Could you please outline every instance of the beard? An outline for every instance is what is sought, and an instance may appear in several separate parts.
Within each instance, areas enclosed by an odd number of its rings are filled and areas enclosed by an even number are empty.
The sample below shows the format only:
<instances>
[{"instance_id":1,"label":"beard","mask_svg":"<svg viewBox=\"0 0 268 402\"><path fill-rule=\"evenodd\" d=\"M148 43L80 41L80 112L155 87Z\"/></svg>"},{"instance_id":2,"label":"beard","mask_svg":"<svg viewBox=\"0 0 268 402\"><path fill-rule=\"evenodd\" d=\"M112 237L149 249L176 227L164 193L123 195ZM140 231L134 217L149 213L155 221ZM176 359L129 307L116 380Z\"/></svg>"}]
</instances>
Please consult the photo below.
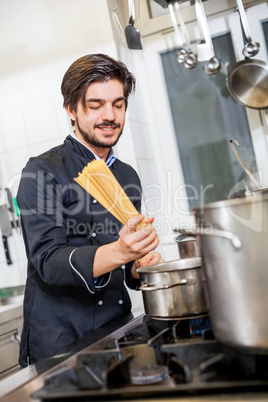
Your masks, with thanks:
<instances>
[{"instance_id":1,"label":"beard","mask_svg":"<svg viewBox=\"0 0 268 402\"><path fill-rule=\"evenodd\" d=\"M119 133L118 137L114 140L114 142L110 144L106 144L106 143L97 139L96 139L94 135L90 135L80 127L78 119L76 119L76 124L79 131L85 141L90 145L97 148L107 148L109 149L115 146L119 140L123 132L123 127L122 129ZM120 125L116 123L104 122L99 126L105 127L104 126L117 128L121 126ZM94 127L98 127L97 125Z\"/></svg>"}]
</instances>

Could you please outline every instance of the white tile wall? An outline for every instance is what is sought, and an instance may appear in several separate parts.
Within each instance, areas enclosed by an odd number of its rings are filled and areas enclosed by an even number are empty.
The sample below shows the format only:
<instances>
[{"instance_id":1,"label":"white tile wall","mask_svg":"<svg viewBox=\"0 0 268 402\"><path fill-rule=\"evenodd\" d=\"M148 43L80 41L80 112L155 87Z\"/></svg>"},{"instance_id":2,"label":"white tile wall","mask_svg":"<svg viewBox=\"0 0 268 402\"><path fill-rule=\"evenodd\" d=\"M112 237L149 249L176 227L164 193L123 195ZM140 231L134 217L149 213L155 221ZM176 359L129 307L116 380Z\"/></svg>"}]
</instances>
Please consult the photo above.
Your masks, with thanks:
<instances>
[{"instance_id":1,"label":"white tile wall","mask_svg":"<svg viewBox=\"0 0 268 402\"><path fill-rule=\"evenodd\" d=\"M26 128L24 123L23 114L22 110L9 110L0 116L1 143L1 151L5 152L14 150L14 149L23 147L27 142Z\"/></svg>"},{"instance_id":2,"label":"white tile wall","mask_svg":"<svg viewBox=\"0 0 268 402\"><path fill-rule=\"evenodd\" d=\"M158 210L159 199L153 199L157 191L156 187L160 181L159 175L161 159L161 151L155 145L156 138L148 117L152 110L148 88L148 76L143 66L144 62L142 52L133 53L124 46L124 52L118 56L113 36L110 14L108 10L106 0L75 0L65 0L48 9L46 0L38 0L43 3L38 7L31 8L32 0L26 0L20 10L20 17L16 21L16 27L28 19L29 11L37 12L37 18L33 27L38 36L30 35L31 24L23 24L24 29L16 31L9 26L15 21L11 17L14 13L12 6L14 0L5 4L6 19L11 22L3 26L9 30L10 42L10 50L7 42L0 44L0 54L5 55L6 64L0 64L0 177L2 177L2 187L9 185L15 194L22 169L30 157L38 154L56 145L63 140L70 131L70 122L62 106L62 100L60 92L61 79L68 66L77 58L87 53L102 52L115 57L120 57L134 74L138 71L136 92L130 99L124 132L115 150L118 157L130 164L136 169L141 177L145 198L149 198L148 213ZM26 281L26 261L23 241L20 234L14 233L9 239L11 256L13 261L11 266L6 265L2 246L0 243L0 287L20 285ZM138 311L143 306L141 292L130 291L134 310ZM165 259L170 253L170 246L164 242L158 247ZM156 224L162 229L165 224L164 212L156 215ZM80 24L81 11L86 24ZM59 17L66 24L58 24ZM76 19L72 16L78 13L80 17ZM31 12L31 21L35 18Z\"/></svg>"},{"instance_id":3,"label":"white tile wall","mask_svg":"<svg viewBox=\"0 0 268 402\"><path fill-rule=\"evenodd\" d=\"M133 141L134 144L136 157L139 159L153 160L151 137L150 137L147 123L142 122L138 120L131 118L130 123Z\"/></svg>"},{"instance_id":4,"label":"white tile wall","mask_svg":"<svg viewBox=\"0 0 268 402\"><path fill-rule=\"evenodd\" d=\"M62 77L66 70L73 61L87 53L104 52L116 58L116 51L111 28L111 22L106 0L90 1L84 0L57 2L51 2L49 8L46 0L40 0L38 5L34 0L25 0L23 7L19 7L19 14L14 13L14 1L7 2L2 10L2 20L8 22L1 24L0 29L1 36L7 39L0 43L1 64L0 69L0 134L1 138L0 149L0 203L6 203L5 187L9 186L15 195L18 187L21 171L31 156L37 155L61 143L71 130L70 121L63 107L60 89ZM26 273L26 259L22 235L14 231L8 239L12 261L12 265L7 265L2 242L0 242L0 287L16 286L25 283ZM136 159L130 151L126 157L130 160ZM80 18L74 18L75 14Z\"/></svg>"},{"instance_id":5,"label":"white tile wall","mask_svg":"<svg viewBox=\"0 0 268 402\"><path fill-rule=\"evenodd\" d=\"M40 140L54 140L56 132L56 137L59 132L58 120L57 119L56 110L53 102L47 100L47 99L40 101L40 99L36 99L37 101L36 103L34 99L30 99L24 107L24 116L27 138L29 144L35 144L40 142Z\"/></svg>"},{"instance_id":6,"label":"white tile wall","mask_svg":"<svg viewBox=\"0 0 268 402\"><path fill-rule=\"evenodd\" d=\"M130 125L128 119L126 119L125 126L123 132L119 141L115 147L115 153L117 157L123 161L132 165L133 160L135 160L135 151L131 130Z\"/></svg>"}]
</instances>

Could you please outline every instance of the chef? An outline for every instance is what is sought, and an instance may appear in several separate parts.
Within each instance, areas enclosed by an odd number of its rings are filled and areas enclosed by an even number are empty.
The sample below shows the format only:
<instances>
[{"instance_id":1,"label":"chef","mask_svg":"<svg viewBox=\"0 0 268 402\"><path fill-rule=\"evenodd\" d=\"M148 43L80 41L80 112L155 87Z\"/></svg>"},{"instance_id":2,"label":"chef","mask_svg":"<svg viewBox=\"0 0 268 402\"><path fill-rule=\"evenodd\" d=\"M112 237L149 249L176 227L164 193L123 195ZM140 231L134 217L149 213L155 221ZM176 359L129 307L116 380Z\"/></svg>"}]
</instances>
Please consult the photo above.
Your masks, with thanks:
<instances>
[{"instance_id":1,"label":"chef","mask_svg":"<svg viewBox=\"0 0 268 402\"><path fill-rule=\"evenodd\" d=\"M162 261L161 255L154 251L160 241L153 226L153 217L147 218L141 213L141 184L137 174L133 168L115 157L113 149L122 134L129 95L135 90L135 78L123 63L102 54L91 54L80 58L71 65L63 77L61 88L65 107L74 129L62 144L36 157L31 158L23 170L17 196L18 205L20 209L23 233L28 262L28 270L24 301L24 325L22 335L19 362L22 368L54 354L62 348L87 335L97 328L131 310L131 302L125 284L132 289L139 289L139 276L136 270L139 266L151 265ZM124 189L139 213L128 221L124 226L73 180L86 164L95 159L103 159ZM136 226L144 220L146 225L143 229L136 231Z\"/></svg>"}]
</instances>

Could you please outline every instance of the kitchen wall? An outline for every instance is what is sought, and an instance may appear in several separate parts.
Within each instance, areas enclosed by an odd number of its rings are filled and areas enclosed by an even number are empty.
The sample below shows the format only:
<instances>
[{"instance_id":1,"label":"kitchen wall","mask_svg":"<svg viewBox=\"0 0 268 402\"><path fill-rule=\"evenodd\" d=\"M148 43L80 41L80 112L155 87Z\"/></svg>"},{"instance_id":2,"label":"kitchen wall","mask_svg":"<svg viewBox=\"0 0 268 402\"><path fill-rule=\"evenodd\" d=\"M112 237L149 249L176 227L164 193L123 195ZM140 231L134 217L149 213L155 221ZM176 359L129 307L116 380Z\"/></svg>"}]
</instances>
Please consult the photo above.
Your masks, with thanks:
<instances>
[{"instance_id":1,"label":"kitchen wall","mask_svg":"<svg viewBox=\"0 0 268 402\"><path fill-rule=\"evenodd\" d=\"M102 52L116 58L117 54L111 23L110 13L106 0L37 0L11 1L0 0L0 36L5 39L0 42L0 133L1 137L0 150L0 163L1 181L0 204L6 203L5 187L10 187L15 197L21 171L30 156L36 155L62 142L70 131L70 124L62 105L60 87L63 74L74 60L87 53ZM25 283L26 273L26 262L23 242L21 233L13 229L12 234L8 239L12 264L7 266L2 243L0 241L0 288L20 285ZM127 121L124 134L116 152L119 157L137 168L136 157L129 121ZM140 169L148 157L144 152L144 139L142 129L143 124L133 117L132 122L139 134L136 138L136 147L142 151ZM141 298L133 294L134 306L141 303Z\"/></svg>"},{"instance_id":2,"label":"kitchen wall","mask_svg":"<svg viewBox=\"0 0 268 402\"><path fill-rule=\"evenodd\" d=\"M14 0L6 1L0 0L0 36L6 40L0 42L0 133L1 137L0 150L0 204L7 203L5 187L9 187L15 197L22 169L30 157L38 154L60 143L70 133L71 127L67 115L62 106L62 97L60 91L61 80L65 71L74 60L87 53L102 52L116 58L121 58L135 74L136 64L139 60L133 54L122 42L112 22L111 14L117 0L56 0L25 0L21 2ZM140 74L137 84L136 93L130 101L124 133L116 147L116 153L119 158L131 164L140 174L146 197L144 199L144 211L150 215L158 215L155 224L161 238L162 219L163 213L158 213L159 193L159 163L159 151L155 152L152 134L149 129L147 120L150 109L145 106L146 98L144 94L147 84L147 76ZM8 241L12 263L7 265L3 246L0 241L0 289L23 285L26 279L26 262L23 239L20 231L13 229ZM172 252L165 256L165 246L161 240L158 249L166 259L177 258L177 249L172 240L173 234L170 234ZM139 309L142 304L141 293L130 291L134 307ZM120 15L123 24L127 24L126 16Z\"/></svg>"},{"instance_id":3,"label":"kitchen wall","mask_svg":"<svg viewBox=\"0 0 268 402\"><path fill-rule=\"evenodd\" d=\"M30 156L36 155L61 142L71 130L70 124L62 105L60 87L63 74L74 60L87 53L102 52L125 62L137 78L136 94L130 99L124 134L116 147L117 156L136 168L141 178L144 192L144 210L147 215L155 216L155 226L159 234L160 242L158 249L167 261L178 257L172 229L174 222L181 226L193 222L183 188L184 180L178 155L171 115L168 104L163 75L159 61L159 52L158 42L166 43L166 49L174 47L173 36L169 25L167 33L157 24L168 21L167 15L151 20L141 18L141 28L145 35L143 39L144 50L130 51L121 38L111 18L112 12L118 0L25 0L21 2L14 0L0 0L0 36L5 39L0 42L0 133L1 137L0 150L0 204L6 202L4 188L9 186L15 196L21 170ZM0 241L0 288L25 284L26 272L26 263L22 235L13 229L13 234L8 239L13 264L7 266L2 244ZM128 21L126 0L119 0L117 12L124 29ZM218 7L224 7L234 0L211 1L205 3L212 6L210 12L218 14ZM141 305L141 295L136 292L131 292L135 308ZM190 26L196 25L192 15L187 16ZM180 213L176 208L174 200L171 195L180 202ZM145 0L141 0L141 10L145 8Z\"/></svg>"}]
</instances>

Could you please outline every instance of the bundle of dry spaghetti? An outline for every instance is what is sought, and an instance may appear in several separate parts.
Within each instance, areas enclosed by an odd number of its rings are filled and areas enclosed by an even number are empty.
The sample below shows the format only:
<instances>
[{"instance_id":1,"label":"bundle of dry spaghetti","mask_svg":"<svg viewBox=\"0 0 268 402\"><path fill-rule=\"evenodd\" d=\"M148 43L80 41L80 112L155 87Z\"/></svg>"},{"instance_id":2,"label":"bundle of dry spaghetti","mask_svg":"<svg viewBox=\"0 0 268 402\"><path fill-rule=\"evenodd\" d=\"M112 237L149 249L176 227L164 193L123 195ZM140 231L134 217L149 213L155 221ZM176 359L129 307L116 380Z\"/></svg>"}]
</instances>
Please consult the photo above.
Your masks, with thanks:
<instances>
[{"instance_id":1,"label":"bundle of dry spaghetti","mask_svg":"<svg viewBox=\"0 0 268 402\"><path fill-rule=\"evenodd\" d=\"M138 214L138 212L117 180L105 163L104 160L95 160L88 163L88 165L83 168L82 173L78 172L78 177L73 179L82 187L106 209L118 219L124 225L130 217ZM137 230L142 228L146 224L142 222L137 226Z\"/></svg>"}]
</instances>

